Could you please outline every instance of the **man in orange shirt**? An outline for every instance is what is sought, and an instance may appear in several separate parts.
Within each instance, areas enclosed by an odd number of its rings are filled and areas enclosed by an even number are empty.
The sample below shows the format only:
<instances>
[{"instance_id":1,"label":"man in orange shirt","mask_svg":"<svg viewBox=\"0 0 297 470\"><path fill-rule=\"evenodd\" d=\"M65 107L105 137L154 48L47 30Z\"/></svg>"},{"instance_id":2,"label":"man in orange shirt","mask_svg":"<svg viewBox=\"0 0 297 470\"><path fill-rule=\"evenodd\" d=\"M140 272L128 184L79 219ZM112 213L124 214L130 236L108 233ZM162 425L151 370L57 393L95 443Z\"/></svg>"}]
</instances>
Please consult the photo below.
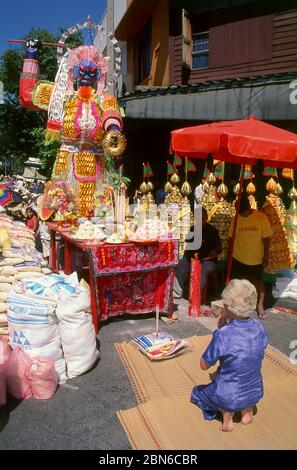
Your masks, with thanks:
<instances>
[{"instance_id":1,"label":"man in orange shirt","mask_svg":"<svg viewBox=\"0 0 297 470\"><path fill-rule=\"evenodd\" d=\"M268 264L269 240L273 233L269 220L262 212L251 209L248 197L245 193L242 195L234 242L232 270L232 278L241 279L247 279L256 286L258 297L258 307L257 305L258 316L263 319L265 318L264 303L264 295L263 270ZM234 218L230 224L229 235L229 241L231 241L234 223Z\"/></svg>"}]
</instances>

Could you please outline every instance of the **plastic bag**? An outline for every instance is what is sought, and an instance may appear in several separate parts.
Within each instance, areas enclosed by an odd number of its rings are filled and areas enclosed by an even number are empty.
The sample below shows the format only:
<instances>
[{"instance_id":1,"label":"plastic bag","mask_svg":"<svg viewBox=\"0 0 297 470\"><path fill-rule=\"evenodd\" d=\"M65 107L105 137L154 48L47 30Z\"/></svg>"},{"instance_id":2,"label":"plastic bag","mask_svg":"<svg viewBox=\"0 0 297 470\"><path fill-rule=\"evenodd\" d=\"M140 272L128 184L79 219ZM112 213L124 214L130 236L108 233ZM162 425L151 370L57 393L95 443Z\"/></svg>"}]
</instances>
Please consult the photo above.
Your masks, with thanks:
<instances>
[{"instance_id":1,"label":"plastic bag","mask_svg":"<svg viewBox=\"0 0 297 470\"><path fill-rule=\"evenodd\" d=\"M28 365L31 364L31 358L20 347L16 347L12 352L6 364L6 381L8 390L11 395L18 399L27 399L31 397L32 393L31 386L26 373Z\"/></svg>"},{"instance_id":2,"label":"plastic bag","mask_svg":"<svg viewBox=\"0 0 297 470\"><path fill-rule=\"evenodd\" d=\"M10 350L8 344L7 338L1 337L0 338L0 406L6 404L6 364L10 356Z\"/></svg>"},{"instance_id":3,"label":"plastic bag","mask_svg":"<svg viewBox=\"0 0 297 470\"><path fill-rule=\"evenodd\" d=\"M58 381L57 376L54 365L54 361L48 358L43 358L37 357L31 360L31 364L27 368L26 374L31 386L33 396L37 399L50 399L54 394L57 388Z\"/></svg>"},{"instance_id":4,"label":"plastic bag","mask_svg":"<svg viewBox=\"0 0 297 470\"><path fill-rule=\"evenodd\" d=\"M11 353L8 343L8 339L4 337L0 336L0 364L3 365L6 363L9 358Z\"/></svg>"},{"instance_id":5,"label":"plastic bag","mask_svg":"<svg viewBox=\"0 0 297 470\"><path fill-rule=\"evenodd\" d=\"M5 366L2 364L0 364L0 406L6 404L6 379L5 374L6 374L5 370Z\"/></svg>"}]
</instances>

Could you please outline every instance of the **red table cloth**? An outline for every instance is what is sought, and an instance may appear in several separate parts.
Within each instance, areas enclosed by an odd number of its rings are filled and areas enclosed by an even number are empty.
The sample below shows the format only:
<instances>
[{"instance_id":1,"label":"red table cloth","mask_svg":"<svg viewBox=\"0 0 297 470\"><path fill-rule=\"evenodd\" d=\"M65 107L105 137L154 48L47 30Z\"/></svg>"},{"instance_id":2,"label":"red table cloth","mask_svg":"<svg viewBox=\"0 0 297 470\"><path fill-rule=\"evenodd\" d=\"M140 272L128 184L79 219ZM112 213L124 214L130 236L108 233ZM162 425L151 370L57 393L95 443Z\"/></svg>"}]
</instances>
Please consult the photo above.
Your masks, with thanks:
<instances>
[{"instance_id":1,"label":"red table cloth","mask_svg":"<svg viewBox=\"0 0 297 470\"><path fill-rule=\"evenodd\" d=\"M172 314L172 304L174 269L178 262L178 240L167 240L144 246L132 243L119 245L99 245L90 249L91 263L94 278L96 279L95 286L98 301L101 321L110 317L126 313L139 314L155 311L157 304L160 308L160 312Z\"/></svg>"}]
</instances>

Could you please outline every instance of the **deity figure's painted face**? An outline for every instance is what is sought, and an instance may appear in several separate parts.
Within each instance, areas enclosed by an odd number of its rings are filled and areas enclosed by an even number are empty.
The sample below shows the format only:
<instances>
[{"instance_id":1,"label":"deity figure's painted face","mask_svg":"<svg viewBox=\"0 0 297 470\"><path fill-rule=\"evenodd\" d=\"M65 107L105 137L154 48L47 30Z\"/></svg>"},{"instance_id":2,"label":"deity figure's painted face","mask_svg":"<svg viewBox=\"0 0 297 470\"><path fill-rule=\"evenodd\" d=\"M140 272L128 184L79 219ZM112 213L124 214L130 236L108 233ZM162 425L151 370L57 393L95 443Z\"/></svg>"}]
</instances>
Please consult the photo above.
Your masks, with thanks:
<instances>
[{"instance_id":1,"label":"deity figure's painted face","mask_svg":"<svg viewBox=\"0 0 297 470\"><path fill-rule=\"evenodd\" d=\"M78 88L84 86L90 86L95 89L96 89L98 81L100 80L102 74L101 71L93 61L89 60L84 60L79 62L79 64L73 67L73 77L77 84Z\"/></svg>"}]
</instances>

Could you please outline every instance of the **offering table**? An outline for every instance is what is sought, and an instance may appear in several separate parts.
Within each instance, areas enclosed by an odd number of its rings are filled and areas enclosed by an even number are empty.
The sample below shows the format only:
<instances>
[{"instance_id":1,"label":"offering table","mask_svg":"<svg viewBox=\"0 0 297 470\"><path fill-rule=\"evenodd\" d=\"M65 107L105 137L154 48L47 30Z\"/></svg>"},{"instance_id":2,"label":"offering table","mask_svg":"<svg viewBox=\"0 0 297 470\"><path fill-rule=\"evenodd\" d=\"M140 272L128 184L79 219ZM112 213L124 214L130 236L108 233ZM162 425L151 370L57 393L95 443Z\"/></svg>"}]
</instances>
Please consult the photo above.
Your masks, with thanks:
<instances>
[{"instance_id":1,"label":"offering table","mask_svg":"<svg viewBox=\"0 0 297 470\"><path fill-rule=\"evenodd\" d=\"M53 271L57 271L56 241L56 233L59 233L64 244L64 268L65 274L69 274L73 271L72 260L72 253L76 251L83 252L87 255L89 272L89 279L91 299L91 309L94 327L98 333L99 327L99 319L102 321L112 317L125 314L142 314L154 312L159 305L160 312L171 316L173 312L173 284L175 267L178 263L178 240L172 239L167 239L143 243L132 242L119 244L97 243L85 240L76 240L70 232L58 227L56 223L47 223L51 233L51 267Z\"/></svg>"}]
</instances>

